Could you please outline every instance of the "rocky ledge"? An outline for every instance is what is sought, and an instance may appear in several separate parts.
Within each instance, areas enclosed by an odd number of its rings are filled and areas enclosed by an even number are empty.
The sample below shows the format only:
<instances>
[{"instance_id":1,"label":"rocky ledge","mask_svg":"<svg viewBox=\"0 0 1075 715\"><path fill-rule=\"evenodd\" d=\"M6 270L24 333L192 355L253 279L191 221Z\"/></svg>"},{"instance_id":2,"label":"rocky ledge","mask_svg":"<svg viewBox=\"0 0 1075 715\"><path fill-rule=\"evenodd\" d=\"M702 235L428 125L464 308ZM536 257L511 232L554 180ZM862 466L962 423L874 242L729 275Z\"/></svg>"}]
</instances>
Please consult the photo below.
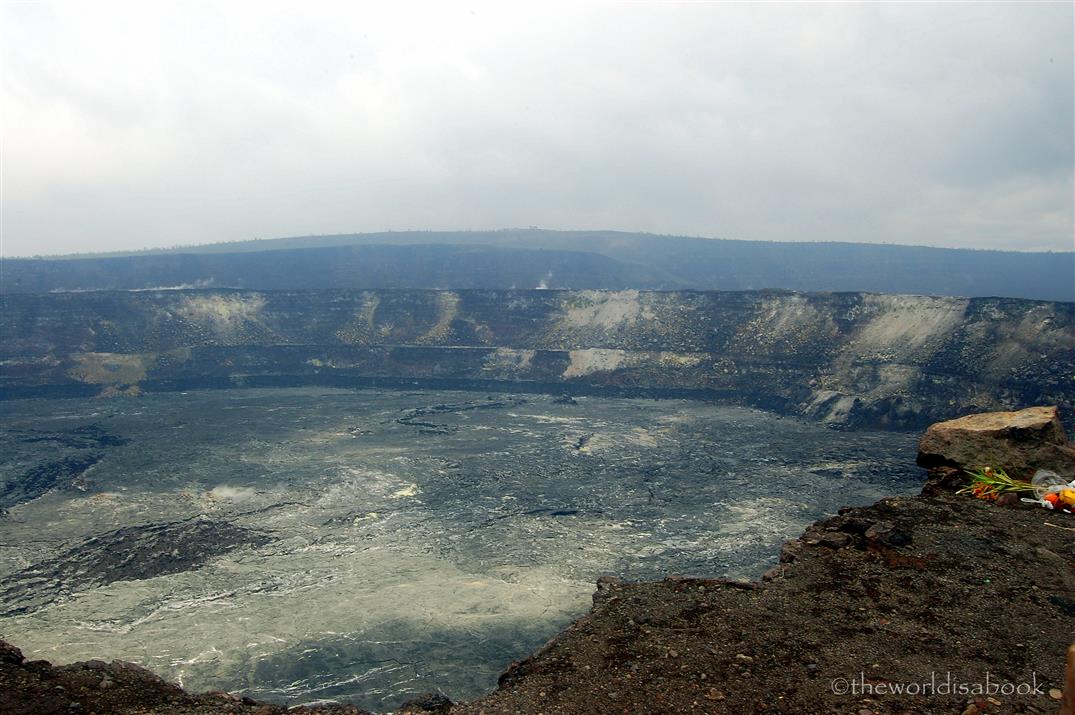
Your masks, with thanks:
<instances>
[{"instance_id":1,"label":"rocky ledge","mask_svg":"<svg viewBox=\"0 0 1075 715\"><path fill-rule=\"evenodd\" d=\"M759 583L670 577L658 582L623 583L611 577L599 580L592 610L532 656L507 668L496 691L474 702L454 704L434 695L403 705L397 712L506 713L939 713L1071 713L1075 705L1075 663L1065 668L1065 656L1075 637L1075 517L1015 501L989 502L954 493L955 470L978 465L958 460L956 439L938 452L937 431L955 434L951 424L939 426L923 439L921 461L940 460L919 497L885 499L869 507L849 509L811 526L798 540L785 544L778 563ZM93 661L62 666L25 661L13 646L0 649L0 711L14 713L150 713L284 712L282 708L220 693L190 695L134 665ZM996 466L1016 471L1018 454L1003 450L1005 440L1025 449L1030 441L1064 437L1054 410L979 418L974 436ZM349 706L319 703L289 712L360 712ZM1053 456L1069 454L1065 436Z\"/></svg>"}]
</instances>

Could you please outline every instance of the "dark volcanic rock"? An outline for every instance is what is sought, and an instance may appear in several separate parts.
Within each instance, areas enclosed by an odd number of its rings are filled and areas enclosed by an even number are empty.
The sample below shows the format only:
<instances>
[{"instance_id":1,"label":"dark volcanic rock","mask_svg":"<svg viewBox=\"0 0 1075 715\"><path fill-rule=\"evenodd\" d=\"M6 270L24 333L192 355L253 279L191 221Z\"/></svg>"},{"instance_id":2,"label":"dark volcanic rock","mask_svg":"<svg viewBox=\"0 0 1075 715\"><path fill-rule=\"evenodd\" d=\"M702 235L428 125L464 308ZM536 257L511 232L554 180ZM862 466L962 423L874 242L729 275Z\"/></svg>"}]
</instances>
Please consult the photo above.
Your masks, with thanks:
<instances>
[{"instance_id":1,"label":"dark volcanic rock","mask_svg":"<svg viewBox=\"0 0 1075 715\"><path fill-rule=\"evenodd\" d=\"M752 588L719 580L668 578L658 583L599 583L592 612L527 659L509 666L496 692L452 711L470 714L518 713L663 712L910 713L967 712L965 694L938 691L923 699L889 689L881 699L851 689L857 676L865 683L921 683L938 671L963 674L968 683L999 672L1016 688L1019 682L1041 682L1043 690L995 701L1001 712L1041 712L1044 691L1058 692L1064 678L1064 655L1075 627L1075 542L1069 537L1074 526L1044 510L1016 502L1004 510L934 483L926 496L884 499L867 508L842 508L837 515L814 524L796 541L785 544L779 564ZM931 427L923 439L925 462L941 457L966 466L981 453L1014 470L1034 466L1043 447L1063 447L1066 441L1054 408L1037 408L1014 413L978 415Z\"/></svg>"},{"instance_id":2,"label":"dark volcanic rock","mask_svg":"<svg viewBox=\"0 0 1075 715\"><path fill-rule=\"evenodd\" d=\"M93 467L104 459L103 450L124 446L131 440L112 433L95 423L64 430L14 429L4 435L16 445L35 445L31 448L35 454L47 455L54 458L47 461L40 461L35 465L0 482L0 516L16 505L34 500L53 490L85 489L89 486L83 476Z\"/></svg>"},{"instance_id":3,"label":"dark volcanic rock","mask_svg":"<svg viewBox=\"0 0 1075 715\"><path fill-rule=\"evenodd\" d=\"M721 580L678 578L655 582L601 584L592 611L532 656L512 665L502 677L497 692L452 709L458 715L537 713L753 713L933 713L965 711L966 695L939 692L928 697L887 692L883 698L850 691L851 681L862 674L865 684L929 682L931 672L948 673L970 684L984 679L986 673L1013 683L1036 681L1044 690L1063 687L1065 651L1075 630L1069 595L1075 592L1075 544L1049 511L1027 506L999 510L986 502L946 492L933 497L887 499L816 524L801 541L793 542L795 556L752 589ZM996 712L1051 712L1055 706L1045 695L1006 696ZM829 549L823 540L829 535L851 543L847 548Z\"/></svg>"},{"instance_id":4,"label":"dark volcanic rock","mask_svg":"<svg viewBox=\"0 0 1075 715\"><path fill-rule=\"evenodd\" d=\"M25 660L19 648L0 640L0 663L14 664L17 665L22 663Z\"/></svg>"},{"instance_id":5,"label":"dark volcanic rock","mask_svg":"<svg viewBox=\"0 0 1075 715\"><path fill-rule=\"evenodd\" d=\"M114 447L128 444L129 440L121 436L113 434L95 424L91 424L65 431L47 432L36 430L27 431L19 440L24 443L52 442L62 446L76 448L103 447Z\"/></svg>"},{"instance_id":6,"label":"dark volcanic rock","mask_svg":"<svg viewBox=\"0 0 1075 715\"><path fill-rule=\"evenodd\" d=\"M511 397L504 399L496 399L490 396L485 402L479 401L445 404L439 404L428 407L409 410L401 417L395 421L400 424L418 428L420 434L450 434L458 430L458 427L428 421L421 418L430 415L440 415L461 413L476 410L502 409L513 406L525 404L525 399Z\"/></svg>"},{"instance_id":7,"label":"dark volcanic rock","mask_svg":"<svg viewBox=\"0 0 1075 715\"><path fill-rule=\"evenodd\" d=\"M4 616L35 610L49 604L58 597L90 587L128 580L138 580L196 569L214 557L244 546L258 546L270 540L264 534L225 522L198 518L179 522L128 527L90 538L58 554L53 558L33 565L11 575L0 582L0 599Z\"/></svg>"},{"instance_id":8,"label":"dark volcanic rock","mask_svg":"<svg viewBox=\"0 0 1075 715\"><path fill-rule=\"evenodd\" d=\"M943 467L971 469L989 466L1003 468L1013 477L1029 479L1037 469L1049 469L1068 479L1075 477L1075 448L1068 441L1059 417L1057 407L1030 407L1016 412L997 412L977 414L931 425L920 440L917 464L928 469Z\"/></svg>"},{"instance_id":9,"label":"dark volcanic rock","mask_svg":"<svg viewBox=\"0 0 1075 715\"><path fill-rule=\"evenodd\" d=\"M440 693L428 693L404 702L395 712L399 715L419 715L423 713L430 713L436 715L447 715L454 704L452 700Z\"/></svg>"},{"instance_id":10,"label":"dark volcanic rock","mask_svg":"<svg viewBox=\"0 0 1075 715\"><path fill-rule=\"evenodd\" d=\"M224 713L247 713L251 715L317 714L326 715L369 715L353 705L329 703L286 708L224 693L191 694L136 664L117 660L107 663L97 660L55 666L46 661L24 662L20 659L4 657L9 653L18 653L18 648L0 640L0 713L7 715L69 715L73 713L191 715L218 715Z\"/></svg>"},{"instance_id":11,"label":"dark volcanic rock","mask_svg":"<svg viewBox=\"0 0 1075 715\"><path fill-rule=\"evenodd\" d=\"M72 487L84 473L103 458L101 454L86 454L66 457L34 467L5 485L0 492L0 512L17 504L35 499L53 489L63 489Z\"/></svg>"}]
</instances>

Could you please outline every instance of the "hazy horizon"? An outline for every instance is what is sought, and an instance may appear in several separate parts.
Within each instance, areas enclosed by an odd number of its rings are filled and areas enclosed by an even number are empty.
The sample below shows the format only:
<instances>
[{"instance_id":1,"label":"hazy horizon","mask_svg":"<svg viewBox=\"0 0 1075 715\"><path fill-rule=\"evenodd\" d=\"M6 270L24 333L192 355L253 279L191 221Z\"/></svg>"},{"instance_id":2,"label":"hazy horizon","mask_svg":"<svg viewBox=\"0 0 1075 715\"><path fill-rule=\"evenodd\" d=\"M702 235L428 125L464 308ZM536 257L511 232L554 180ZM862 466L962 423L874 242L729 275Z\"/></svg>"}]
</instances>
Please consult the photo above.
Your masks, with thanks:
<instances>
[{"instance_id":1,"label":"hazy horizon","mask_svg":"<svg viewBox=\"0 0 1075 715\"><path fill-rule=\"evenodd\" d=\"M433 235L449 233L490 234L510 233L516 231L556 233L613 233L634 236L646 236L655 238L684 239L708 241L739 241L755 243L783 243L846 244L953 250L1046 254L1051 253L1075 253L1075 246L1057 249L1045 249L1001 248L965 246L934 246L918 243L907 243L805 239L796 241L775 239L743 239L712 236L682 235L612 229L553 229L538 227L510 227L487 229L414 229L375 231L350 231L331 234L299 234L291 236L272 236L231 239L126 249L80 251L47 254L41 253L13 255L4 252L3 257L14 259L40 259L94 257L104 255L133 255L178 250L193 252L196 248L234 244L262 243L269 244L280 241L388 234L428 234ZM503 248L501 244L483 244L477 242L469 245ZM404 243L400 245L422 245L420 241ZM578 249L586 252L585 246ZM439 241L431 245L441 245ZM520 244L521 249L528 246Z\"/></svg>"},{"instance_id":2,"label":"hazy horizon","mask_svg":"<svg viewBox=\"0 0 1075 715\"><path fill-rule=\"evenodd\" d=\"M535 225L548 230L605 230L760 241L822 241L1027 251L1073 251L1075 7L1070 3L760 5L548 4L363 5L258 3L151 5L116 2L81 6L70 3L8 3L0 8L0 95L4 108L0 255L11 257L125 251L277 237L416 230L488 230Z\"/></svg>"}]
</instances>

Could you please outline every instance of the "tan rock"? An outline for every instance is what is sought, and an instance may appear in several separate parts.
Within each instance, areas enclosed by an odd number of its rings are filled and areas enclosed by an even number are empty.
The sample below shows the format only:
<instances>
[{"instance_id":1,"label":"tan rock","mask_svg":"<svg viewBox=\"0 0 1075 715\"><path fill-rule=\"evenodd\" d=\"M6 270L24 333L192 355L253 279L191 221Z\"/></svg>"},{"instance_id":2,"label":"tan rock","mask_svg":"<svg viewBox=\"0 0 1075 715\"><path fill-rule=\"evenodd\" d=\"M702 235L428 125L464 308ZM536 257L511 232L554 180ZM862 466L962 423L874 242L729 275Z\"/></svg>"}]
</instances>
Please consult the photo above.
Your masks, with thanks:
<instances>
[{"instance_id":1,"label":"tan rock","mask_svg":"<svg viewBox=\"0 0 1075 715\"><path fill-rule=\"evenodd\" d=\"M1011 412L996 412L975 414L931 425L920 440L917 463L924 468L950 467L971 469L988 466L1003 468L1011 477L1029 479L1037 469L1049 469L1068 479L1075 477L1075 448L1068 441L1055 406L1042 406Z\"/></svg>"}]
</instances>

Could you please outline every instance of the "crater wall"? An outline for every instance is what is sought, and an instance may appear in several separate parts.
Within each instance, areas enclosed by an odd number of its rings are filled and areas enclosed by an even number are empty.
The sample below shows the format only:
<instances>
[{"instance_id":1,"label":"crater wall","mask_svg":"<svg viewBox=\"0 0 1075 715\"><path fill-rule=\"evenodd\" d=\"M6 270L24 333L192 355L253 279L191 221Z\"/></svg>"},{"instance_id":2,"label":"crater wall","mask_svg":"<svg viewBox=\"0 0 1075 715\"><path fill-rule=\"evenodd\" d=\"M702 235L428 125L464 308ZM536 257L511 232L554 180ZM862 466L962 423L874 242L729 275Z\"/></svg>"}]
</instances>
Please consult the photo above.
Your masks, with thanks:
<instances>
[{"instance_id":1,"label":"crater wall","mask_svg":"<svg viewBox=\"0 0 1075 715\"><path fill-rule=\"evenodd\" d=\"M840 425L911 429L965 413L1049 403L1075 415L1075 304L996 298L958 298L854 293L457 290L298 291L166 290L0 295L0 397L112 394L123 391L254 385L419 385L471 389L700 397L758 406Z\"/></svg>"}]
</instances>

